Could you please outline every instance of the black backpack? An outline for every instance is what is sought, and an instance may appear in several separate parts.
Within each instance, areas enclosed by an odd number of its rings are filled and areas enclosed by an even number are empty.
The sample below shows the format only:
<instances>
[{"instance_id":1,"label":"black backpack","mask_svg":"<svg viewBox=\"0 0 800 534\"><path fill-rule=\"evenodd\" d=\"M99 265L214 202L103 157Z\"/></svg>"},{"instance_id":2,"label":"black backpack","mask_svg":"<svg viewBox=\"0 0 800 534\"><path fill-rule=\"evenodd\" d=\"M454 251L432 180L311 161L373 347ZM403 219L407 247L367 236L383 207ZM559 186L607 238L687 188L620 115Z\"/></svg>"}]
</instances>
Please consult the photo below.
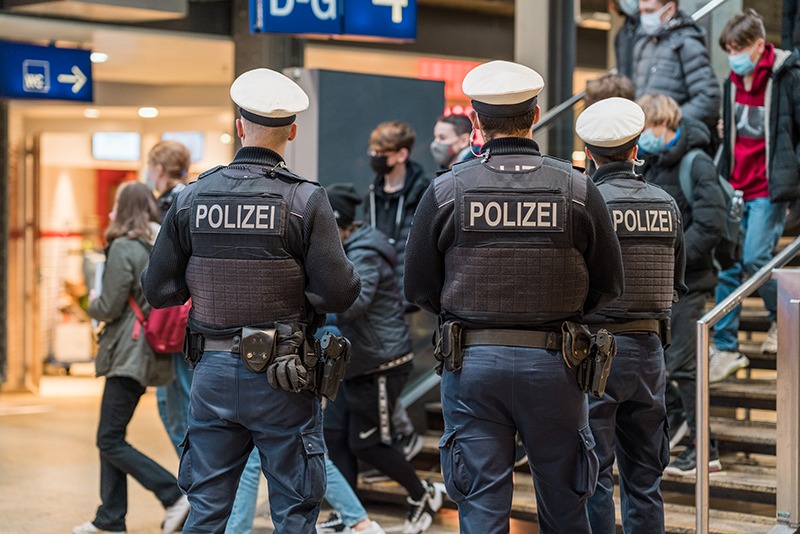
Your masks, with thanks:
<instances>
[{"instance_id":1,"label":"black backpack","mask_svg":"<svg viewBox=\"0 0 800 534\"><path fill-rule=\"evenodd\" d=\"M742 192L734 190L728 180L717 173L718 181L722 190L726 208L726 223L721 240L714 250L714 262L718 270L726 270L741 261L744 235L741 225L742 216L744 207L743 202ZM679 175L681 190L687 202L691 207L693 195L693 185L691 175L692 164L697 156L705 152L696 148L687 152L681 160Z\"/></svg>"}]
</instances>

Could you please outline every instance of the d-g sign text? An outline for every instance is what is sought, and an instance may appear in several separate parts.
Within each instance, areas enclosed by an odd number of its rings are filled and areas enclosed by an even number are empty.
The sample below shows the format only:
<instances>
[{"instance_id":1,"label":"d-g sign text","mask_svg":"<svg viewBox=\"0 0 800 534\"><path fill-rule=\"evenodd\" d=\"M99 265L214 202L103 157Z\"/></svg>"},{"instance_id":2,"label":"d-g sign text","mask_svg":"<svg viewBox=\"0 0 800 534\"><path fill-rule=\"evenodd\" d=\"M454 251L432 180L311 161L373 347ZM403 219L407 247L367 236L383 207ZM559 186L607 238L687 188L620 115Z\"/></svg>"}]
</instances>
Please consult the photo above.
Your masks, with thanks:
<instances>
[{"instance_id":1,"label":"d-g sign text","mask_svg":"<svg viewBox=\"0 0 800 534\"><path fill-rule=\"evenodd\" d=\"M675 235L674 213L672 210L662 208L658 209L639 206L632 206L623 208L613 207L611 211L615 230L618 236L658 236Z\"/></svg>"},{"instance_id":2,"label":"d-g sign text","mask_svg":"<svg viewBox=\"0 0 800 534\"><path fill-rule=\"evenodd\" d=\"M484 196L478 197L464 195L463 229L468 231L543 232L564 232L564 201L562 197L535 195L520 195L516 197L504 196Z\"/></svg>"},{"instance_id":3,"label":"d-g sign text","mask_svg":"<svg viewBox=\"0 0 800 534\"><path fill-rule=\"evenodd\" d=\"M238 199L206 201L199 199L195 200L192 209L192 224L196 233L250 233L266 235L280 235L284 210L281 202L277 200L269 200L253 198Z\"/></svg>"}]
</instances>

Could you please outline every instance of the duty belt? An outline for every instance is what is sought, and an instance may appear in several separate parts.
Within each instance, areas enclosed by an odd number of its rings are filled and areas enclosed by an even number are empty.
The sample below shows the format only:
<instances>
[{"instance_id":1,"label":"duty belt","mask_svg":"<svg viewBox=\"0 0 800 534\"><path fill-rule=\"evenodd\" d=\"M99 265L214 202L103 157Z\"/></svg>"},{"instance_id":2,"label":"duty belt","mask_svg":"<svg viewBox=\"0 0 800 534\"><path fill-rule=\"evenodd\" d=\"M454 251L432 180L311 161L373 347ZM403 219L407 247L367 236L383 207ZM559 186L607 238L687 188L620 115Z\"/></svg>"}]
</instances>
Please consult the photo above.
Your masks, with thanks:
<instances>
[{"instance_id":1,"label":"duty belt","mask_svg":"<svg viewBox=\"0 0 800 534\"><path fill-rule=\"evenodd\" d=\"M462 345L464 347L480 345L507 346L527 348L542 348L552 350L562 350L562 334L555 332L502 329L477 329L477 330L464 330Z\"/></svg>"},{"instance_id":2,"label":"duty belt","mask_svg":"<svg viewBox=\"0 0 800 534\"><path fill-rule=\"evenodd\" d=\"M588 325L593 334L600 328L604 328L613 334L655 333L659 334L661 330L661 321L654 319L644 319L640 320L635 320L622 323L613 323L593 325Z\"/></svg>"},{"instance_id":3,"label":"duty belt","mask_svg":"<svg viewBox=\"0 0 800 534\"><path fill-rule=\"evenodd\" d=\"M240 353L241 336L239 335L223 338L211 338L203 336L203 352L228 352L237 354Z\"/></svg>"}]
</instances>

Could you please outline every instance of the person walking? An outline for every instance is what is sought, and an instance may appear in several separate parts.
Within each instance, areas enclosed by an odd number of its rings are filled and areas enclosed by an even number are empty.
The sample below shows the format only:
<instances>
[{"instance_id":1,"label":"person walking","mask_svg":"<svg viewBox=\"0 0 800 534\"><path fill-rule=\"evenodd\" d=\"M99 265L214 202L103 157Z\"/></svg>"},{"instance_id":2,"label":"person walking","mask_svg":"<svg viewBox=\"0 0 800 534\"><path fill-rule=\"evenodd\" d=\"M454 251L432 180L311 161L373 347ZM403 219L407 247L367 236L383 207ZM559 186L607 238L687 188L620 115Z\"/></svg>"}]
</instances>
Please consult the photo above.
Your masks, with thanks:
<instances>
[{"instance_id":1,"label":"person walking","mask_svg":"<svg viewBox=\"0 0 800 534\"><path fill-rule=\"evenodd\" d=\"M157 356L145 338L129 301L133 298L142 310L149 311L142 292L139 276L147 264L153 240L158 232L158 212L152 193L144 183L130 182L120 185L110 217L111 222L105 234L107 248L101 295L91 294L88 312L92 318L106 323L99 336L99 346L95 362L97 375L106 377L103 393L97 436L97 445L100 452L100 494L102 502L93 519L73 528L73 534L125 533L126 529L125 519L127 512L127 480L128 474L157 497L166 510L161 532L168 534L178 529L189 512L189 503L179 490L175 477L154 461L132 446L126 439L127 428L141 397L149 386L161 386L174 380L173 360Z\"/></svg>"}]
</instances>

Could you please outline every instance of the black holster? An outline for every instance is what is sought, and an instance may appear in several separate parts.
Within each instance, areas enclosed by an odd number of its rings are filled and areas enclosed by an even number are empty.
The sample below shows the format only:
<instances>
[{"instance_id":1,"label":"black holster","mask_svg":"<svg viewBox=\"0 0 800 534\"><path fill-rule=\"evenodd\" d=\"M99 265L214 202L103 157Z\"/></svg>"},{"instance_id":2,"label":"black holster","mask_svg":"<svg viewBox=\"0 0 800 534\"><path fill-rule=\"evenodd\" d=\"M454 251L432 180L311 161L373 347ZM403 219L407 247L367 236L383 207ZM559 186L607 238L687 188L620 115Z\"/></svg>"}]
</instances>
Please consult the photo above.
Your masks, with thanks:
<instances>
[{"instance_id":1,"label":"black holster","mask_svg":"<svg viewBox=\"0 0 800 534\"><path fill-rule=\"evenodd\" d=\"M601 397L604 393L608 378L610 374L612 362L617 350L615 340L613 335L605 329L600 329L592 339L592 343L589 356L582 364L578 372L578 377L579 385L584 392L591 393L597 397Z\"/></svg>"},{"instance_id":2,"label":"black holster","mask_svg":"<svg viewBox=\"0 0 800 534\"><path fill-rule=\"evenodd\" d=\"M462 333L463 331L461 323L454 321L447 321L442 323L437 331L437 338L434 349L434 356L439 363L436 367L437 374L441 376L443 370L457 372L462 368L463 360Z\"/></svg>"},{"instance_id":3,"label":"black holster","mask_svg":"<svg viewBox=\"0 0 800 534\"><path fill-rule=\"evenodd\" d=\"M188 364L190 369L194 369L194 368L202 357L203 351L203 338L202 334L196 333L187 328L184 340L184 346L183 351L184 359Z\"/></svg>"},{"instance_id":4,"label":"black holster","mask_svg":"<svg viewBox=\"0 0 800 534\"><path fill-rule=\"evenodd\" d=\"M587 326L578 323L564 322L562 326L562 355L567 366L577 370L577 381L581 390L599 397L603 395L611 367L612 360L616 353L616 344L613 335L607 330L602 328L598 330L597 334L592 335Z\"/></svg>"},{"instance_id":5,"label":"black holster","mask_svg":"<svg viewBox=\"0 0 800 534\"><path fill-rule=\"evenodd\" d=\"M341 383L344 377L347 363L350 357L350 342L345 337L334 335L329 332L324 334L316 345L319 349L320 356L317 367L318 375L316 393L325 397L332 401L336 398Z\"/></svg>"}]
</instances>

